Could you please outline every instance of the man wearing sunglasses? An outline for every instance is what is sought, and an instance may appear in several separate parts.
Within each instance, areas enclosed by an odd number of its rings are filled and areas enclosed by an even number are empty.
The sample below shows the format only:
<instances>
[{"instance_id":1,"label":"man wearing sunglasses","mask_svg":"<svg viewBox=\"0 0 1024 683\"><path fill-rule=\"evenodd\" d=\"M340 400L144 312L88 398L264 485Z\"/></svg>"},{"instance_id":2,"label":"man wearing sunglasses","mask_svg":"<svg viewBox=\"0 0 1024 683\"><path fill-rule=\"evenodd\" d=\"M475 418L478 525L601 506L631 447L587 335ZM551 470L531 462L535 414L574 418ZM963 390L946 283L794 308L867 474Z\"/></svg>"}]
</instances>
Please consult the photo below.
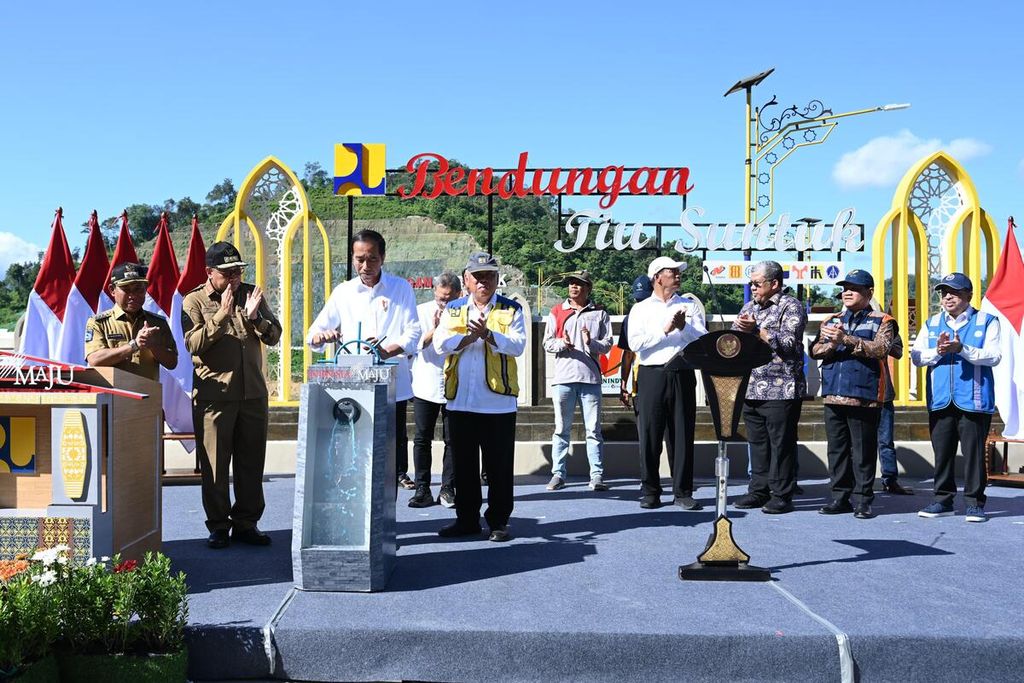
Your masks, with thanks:
<instances>
[{"instance_id":1,"label":"man wearing sunglasses","mask_svg":"<svg viewBox=\"0 0 1024 683\"><path fill-rule=\"evenodd\" d=\"M761 508L766 514L783 514L793 511L792 499L796 485L797 431L805 388L803 338L807 320L804 305L793 296L783 293L783 271L779 262L763 261L754 266L750 283L752 299L743 306L733 326L735 330L756 334L769 345L773 353L772 361L752 370L746 393L743 414L750 452L751 476L748 493L735 501L734 506L741 509Z\"/></svg>"},{"instance_id":2,"label":"man wearing sunglasses","mask_svg":"<svg viewBox=\"0 0 1024 683\"><path fill-rule=\"evenodd\" d=\"M893 399L887 359L895 336L895 324L892 317L882 312L872 311L870 306L874 285L873 277L867 271L855 269L839 282L844 310L823 321L819 334L812 344L810 354L812 358L822 361L821 374L832 500L818 511L822 514L833 515L853 512L857 519L873 518L874 481L877 464L878 430L883 402ZM851 494L859 497L856 509L850 503Z\"/></svg>"},{"instance_id":3,"label":"man wearing sunglasses","mask_svg":"<svg viewBox=\"0 0 1024 683\"><path fill-rule=\"evenodd\" d=\"M269 416L267 386L264 378L262 345L273 346L281 339L282 327L265 301L260 287L241 282L245 265L236 247L227 242L216 242L206 252L208 281L187 294L183 301L182 321L185 342L194 363L193 394L193 419L202 478L202 500L210 534L206 543L213 549L225 548L233 541L260 546L270 545L271 538L256 526L264 511L263 477ZM235 502L231 504L229 493L229 466L233 473Z\"/></svg>"},{"instance_id":4,"label":"man wearing sunglasses","mask_svg":"<svg viewBox=\"0 0 1024 683\"><path fill-rule=\"evenodd\" d=\"M919 512L919 516L929 518L954 515L954 501L957 490L954 469L957 444L962 448L964 457L964 496L967 522L985 522L986 476L984 461L984 446L995 407L992 367L1001 361L999 319L972 307L973 284L964 273L955 272L947 275L934 287L941 297L941 311L929 318L914 342L911 353L913 364L927 368L927 399L930 433L935 461L934 502Z\"/></svg>"}]
</instances>

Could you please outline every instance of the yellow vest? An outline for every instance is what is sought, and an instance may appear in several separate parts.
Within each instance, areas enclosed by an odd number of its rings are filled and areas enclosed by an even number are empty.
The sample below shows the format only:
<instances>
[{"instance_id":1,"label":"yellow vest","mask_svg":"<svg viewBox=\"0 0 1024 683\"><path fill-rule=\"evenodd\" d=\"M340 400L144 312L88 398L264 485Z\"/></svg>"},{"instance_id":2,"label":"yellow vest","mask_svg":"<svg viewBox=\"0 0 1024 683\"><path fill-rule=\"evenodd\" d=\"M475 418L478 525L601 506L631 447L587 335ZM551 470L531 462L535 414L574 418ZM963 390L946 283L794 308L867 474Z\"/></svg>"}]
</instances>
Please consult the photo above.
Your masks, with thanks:
<instances>
[{"instance_id":1,"label":"yellow vest","mask_svg":"<svg viewBox=\"0 0 1024 683\"><path fill-rule=\"evenodd\" d=\"M485 342L485 372L488 388L492 391L501 395L518 396L518 379L516 357L497 352L490 344ZM519 306L510 299L498 296L494 306L489 313L486 320L486 328L502 335L507 334ZM468 334L468 315L471 304L470 299L466 297L447 309L450 329L457 334ZM458 366L462 350L446 357L444 370L445 388L445 396L447 400L454 400L458 389Z\"/></svg>"}]
</instances>

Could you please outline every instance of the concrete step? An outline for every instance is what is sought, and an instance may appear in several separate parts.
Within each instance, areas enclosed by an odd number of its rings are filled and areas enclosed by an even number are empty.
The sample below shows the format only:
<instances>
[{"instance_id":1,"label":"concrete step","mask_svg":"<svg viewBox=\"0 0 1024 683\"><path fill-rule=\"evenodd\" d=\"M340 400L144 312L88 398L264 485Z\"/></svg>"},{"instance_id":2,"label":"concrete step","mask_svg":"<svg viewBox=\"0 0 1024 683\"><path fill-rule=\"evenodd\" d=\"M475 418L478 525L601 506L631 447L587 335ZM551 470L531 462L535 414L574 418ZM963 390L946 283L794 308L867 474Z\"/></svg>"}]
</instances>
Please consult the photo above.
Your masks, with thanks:
<instances>
[{"instance_id":1,"label":"concrete step","mask_svg":"<svg viewBox=\"0 0 1024 683\"><path fill-rule=\"evenodd\" d=\"M517 417L516 441L543 441L551 439L554 422L553 407L549 405L520 407ZM602 432L606 441L637 441L637 432L634 412L608 400L602 408ZM900 441L929 441L928 411L917 407L897 409L895 425L895 440ZM297 434L298 409L293 407L271 407L268 439L275 440L294 440ZM826 437L822 405L817 402L806 402L803 407L798 434L799 441L826 441ZM696 441L714 441L715 435L710 411L703 406L697 410L695 436ZM571 432L572 441L584 441L585 435L581 418L577 410ZM411 409L407 419L407 429L411 439L415 427ZM439 422L435 431L435 439L441 440L441 427Z\"/></svg>"}]
</instances>

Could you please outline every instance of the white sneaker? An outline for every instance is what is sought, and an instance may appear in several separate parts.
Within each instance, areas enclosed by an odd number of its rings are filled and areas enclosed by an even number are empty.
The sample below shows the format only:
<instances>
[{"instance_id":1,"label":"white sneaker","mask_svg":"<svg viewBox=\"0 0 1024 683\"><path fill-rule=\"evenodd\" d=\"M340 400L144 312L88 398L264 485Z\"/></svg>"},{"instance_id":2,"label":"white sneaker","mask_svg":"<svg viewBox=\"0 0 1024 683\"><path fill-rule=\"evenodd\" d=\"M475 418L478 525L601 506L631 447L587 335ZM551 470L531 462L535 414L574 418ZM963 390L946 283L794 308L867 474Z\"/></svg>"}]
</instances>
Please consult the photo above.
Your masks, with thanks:
<instances>
[{"instance_id":1,"label":"white sneaker","mask_svg":"<svg viewBox=\"0 0 1024 683\"><path fill-rule=\"evenodd\" d=\"M594 475L591 479L588 485L588 488L594 491L605 491L609 490L609 486L603 482L603 479L601 475Z\"/></svg>"},{"instance_id":2,"label":"white sneaker","mask_svg":"<svg viewBox=\"0 0 1024 683\"><path fill-rule=\"evenodd\" d=\"M554 475L549 482L546 487L547 490L551 491L563 489L565 488L565 483L563 479L559 475Z\"/></svg>"}]
</instances>

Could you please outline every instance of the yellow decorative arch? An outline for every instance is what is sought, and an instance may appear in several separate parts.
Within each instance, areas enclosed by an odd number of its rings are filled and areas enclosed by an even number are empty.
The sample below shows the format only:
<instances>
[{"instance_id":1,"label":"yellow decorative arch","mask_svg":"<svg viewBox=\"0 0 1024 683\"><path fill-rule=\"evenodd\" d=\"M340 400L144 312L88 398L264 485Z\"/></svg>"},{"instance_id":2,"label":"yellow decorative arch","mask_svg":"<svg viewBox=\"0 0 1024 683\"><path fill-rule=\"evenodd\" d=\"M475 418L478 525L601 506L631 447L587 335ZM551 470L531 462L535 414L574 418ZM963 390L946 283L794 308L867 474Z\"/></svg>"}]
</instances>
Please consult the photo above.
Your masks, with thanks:
<instances>
[{"instance_id":1,"label":"yellow decorative arch","mask_svg":"<svg viewBox=\"0 0 1024 683\"><path fill-rule=\"evenodd\" d=\"M222 223L217 233L217 240L231 239L244 256L242 237L244 229L252 239L255 253L255 280L260 287L269 292L276 289L279 297L277 310L282 326L282 336L278 366L267 373L272 382L276 378L276 391L272 390L271 405L298 405L292 397L291 362L296 351L293 337L292 314L292 267L293 243L302 228L303 250L302 268L303 286L303 335L313 321L313 263L311 238L313 225L323 245L323 283L325 301L331 290L331 250L326 231L318 217L313 213L303 186L292 170L274 156L268 156L256 165L248 174L239 189L233 210ZM266 268L269 247L274 250L272 286L268 288ZM312 361L311 350L302 342L303 379Z\"/></svg>"},{"instance_id":2,"label":"yellow decorative arch","mask_svg":"<svg viewBox=\"0 0 1024 683\"><path fill-rule=\"evenodd\" d=\"M981 306L982 280L992 277L999 254L999 237L990 215L982 209L974 183L963 167L947 153L939 151L921 159L910 168L899 183L890 208L877 225L872 241L873 273L876 284L876 299L884 306L891 300L891 311L906 342L904 357L896 362L893 375L897 405L924 405L924 368L914 369L910 361L909 344L930 314L931 278L952 271L963 271L976 285L972 305ZM887 273L892 273L892 294L888 298L884 283ZM911 276L915 285L915 311L911 310L910 290ZM912 397L912 372L916 372L917 395ZM982 267L982 238L986 248L984 271ZM886 241L890 240L890 254L886 253Z\"/></svg>"}]
</instances>

